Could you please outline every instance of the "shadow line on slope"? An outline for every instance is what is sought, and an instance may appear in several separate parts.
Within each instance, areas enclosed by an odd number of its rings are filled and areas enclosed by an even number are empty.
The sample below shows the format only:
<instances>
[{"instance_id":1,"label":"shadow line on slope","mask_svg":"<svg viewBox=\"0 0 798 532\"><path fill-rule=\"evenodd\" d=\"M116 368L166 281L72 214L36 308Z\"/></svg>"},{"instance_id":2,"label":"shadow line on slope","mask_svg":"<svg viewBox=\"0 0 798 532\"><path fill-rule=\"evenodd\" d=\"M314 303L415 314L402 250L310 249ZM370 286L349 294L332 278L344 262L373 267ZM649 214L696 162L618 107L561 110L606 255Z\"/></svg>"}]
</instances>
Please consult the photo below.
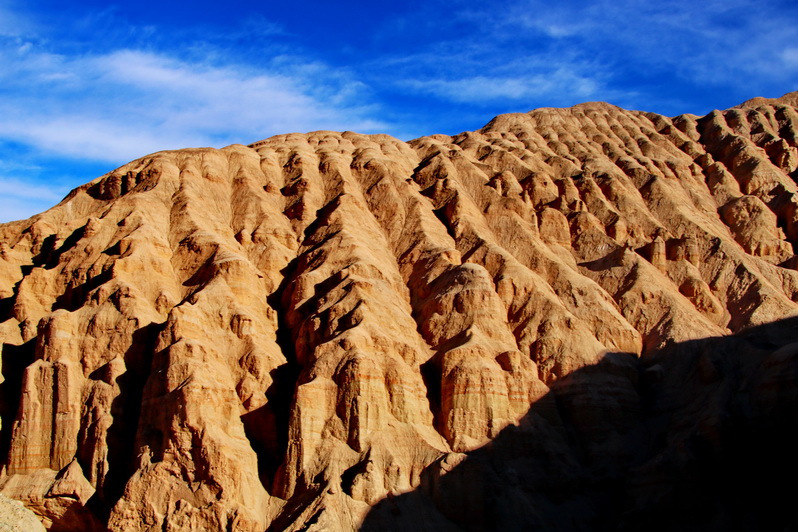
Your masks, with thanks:
<instances>
[{"instance_id":1,"label":"shadow line on slope","mask_svg":"<svg viewBox=\"0 0 798 532\"><path fill-rule=\"evenodd\" d=\"M131 345L124 354L126 371L115 379L120 391L113 401L110 408L113 419L106 436L108 470L104 481L87 505L105 522L117 501L122 497L126 484L136 470L138 445L137 438L144 389L149 378L158 335L164 330L166 322L148 324L133 333ZM79 449L77 457L83 469L87 472L91 457L83 456ZM91 378L96 378L94 374L100 372L103 368L92 373Z\"/></svg>"},{"instance_id":2,"label":"shadow line on slope","mask_svg":"<svg viewBox=\"0 0 798 532\"><path fill-rule=\"evenodd\" d=\"M74 312L82 306L86 304L89 294L97 288L113 279L113 274L111 269L107 269L101 273L88 279L84 283L75 286L67 284L63 293L57 296L52 306L52 310L65 309L70 312ZM112 297L119 297L113 294Z\"/></svg>"},{"instance_id":3,"label":"shadow line on slope","mask_svg":"<svg viewBox=\"0 0 798 532\"><path fill-rule=\"evenodd\" d=\"M750 328L733 336L700 339L674 344L638 359L625 353L607 353L598 364L580 369L552 385L549 393L533 405L518 425L505 428L492 442L466 454L457 466L448 466L443 458L426 469L416 490L384 499L371 509L360 530L674 530L781 530L798 525L792 510L792 492L782 488L798 475L798 332L798 317Z\"/></svg>"},{"instance_id":4,"label":"shadow line on slope","mask_svg":"<svg viewBox=\"0 0 798 532\"><path fill-rule=\"evenodd\" d=\"M283 464L288 444L288 434L291 405L296 392L296 386L301 370L297 358L294 338L286 317L283 300L284 294L297 268L298 258L294 258L281 272L283 279L279 286L266 297L266 302L275 312L278 322L275 340L285 358L285 363L271 370L270 374L272 382L265 393L267 400L265 405L245 414L241 418L248 439L257 457L259 479L268 493L272 494L280 491L279 478L280 469Z\"/></svg>"},{"instance_id":5,"label":"shadow line on slope","mask_svg":"<svg viewBox=\"0 0 798 532\"><path fill-rule=\"evenodd\" d=\"M82 226L73 231L56 250L57 234L53 234L46 237L43 242L39 253L31 259L34 266L40 266L46 269L54 269L59 263L62 255L76 246L79 241L85 236L86 230L86 226Z\"/></svg>"}]
</instances>

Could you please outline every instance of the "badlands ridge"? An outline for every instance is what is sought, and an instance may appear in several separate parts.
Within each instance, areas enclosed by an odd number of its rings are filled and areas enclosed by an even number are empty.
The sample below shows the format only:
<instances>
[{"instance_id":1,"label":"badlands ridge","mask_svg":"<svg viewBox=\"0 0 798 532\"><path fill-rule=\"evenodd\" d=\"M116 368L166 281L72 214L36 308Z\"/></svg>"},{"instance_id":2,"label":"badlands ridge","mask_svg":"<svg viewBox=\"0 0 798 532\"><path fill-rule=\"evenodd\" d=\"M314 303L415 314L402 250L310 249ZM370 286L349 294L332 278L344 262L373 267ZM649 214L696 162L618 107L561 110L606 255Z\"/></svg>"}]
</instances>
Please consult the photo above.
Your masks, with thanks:
<instances>
[{"instance_id":1,"label":"badlands ridge","mask_svg":"<svg viewBox=\"0 0 798 532\"><path fill-rule=\"evenodd\" d=\"M159 152L136 160L71 192L58 206L27 220L0 225L0 335L2 346L0 493L23 502L52 530L641 530L779 530L797 522L779 479L794 483L798 444L798 257L798 93L778 99L754 99L730 110L671 118L597 103L498 116L479 131L403 142L389 136L327 132L282 135L247 146Z\"/></svg>"}]
</instances>

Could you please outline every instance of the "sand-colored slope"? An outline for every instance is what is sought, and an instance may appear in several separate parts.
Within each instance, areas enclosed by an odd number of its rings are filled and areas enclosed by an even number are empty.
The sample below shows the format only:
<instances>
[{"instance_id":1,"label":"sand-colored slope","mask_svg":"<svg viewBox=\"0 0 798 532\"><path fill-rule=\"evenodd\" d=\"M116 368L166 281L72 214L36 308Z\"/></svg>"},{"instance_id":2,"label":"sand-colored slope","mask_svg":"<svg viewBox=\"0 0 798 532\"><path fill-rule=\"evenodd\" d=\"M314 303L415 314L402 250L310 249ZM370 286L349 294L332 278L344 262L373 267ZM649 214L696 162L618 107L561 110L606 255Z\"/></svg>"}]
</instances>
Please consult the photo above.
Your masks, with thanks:
<instances>
[{"instance_id":1,"label":"sand-colored slope","mask_svg":"<svg viewBox=\"0 0 798 532\"><path fill-rule=\"evenodd\" d=\"M497 117L480 131L401 142L388 136L329 132L283 135L247 146L162 152L139 159L76 190L58 206L29 220L0 225L0 329L4 383L0 392L4 458L0 492L23 501L53 527L180 530L354 529L378 500L417 488L426 469L459 462L465 452L480 448L546 398L551 384L615 351L644 357L675 343L736 332L798 314L798 273L792 247L798 242L796 103L791 94L780 100L753 100L733 110L672 118L597 103Z\"/></svg>"}]
</instances>

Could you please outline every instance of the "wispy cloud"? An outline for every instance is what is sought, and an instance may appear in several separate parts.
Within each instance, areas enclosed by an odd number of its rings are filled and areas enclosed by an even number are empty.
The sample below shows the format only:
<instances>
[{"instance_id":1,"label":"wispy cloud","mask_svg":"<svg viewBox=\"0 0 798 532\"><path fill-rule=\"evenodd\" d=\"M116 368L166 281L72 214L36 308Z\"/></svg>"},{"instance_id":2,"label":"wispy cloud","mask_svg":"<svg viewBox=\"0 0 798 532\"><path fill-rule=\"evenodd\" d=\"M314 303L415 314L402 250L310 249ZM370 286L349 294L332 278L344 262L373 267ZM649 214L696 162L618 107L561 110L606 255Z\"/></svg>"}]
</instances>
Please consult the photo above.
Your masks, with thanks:
<instances>
[{"instance_id":1,"label":"wispy cloud","mask_svg":"<svg viewBox=\"0 0 798 532\"><path fill-rule=\"evenodd\" d=\"M370 118L376 109L360 103L357 84L337 74L308 76L308 72L323 70L324 66L303 64L271 71L239 65L219 65L179 59L163 53L134 50L116 50L105 54L70 57L47 52L32 43L8 43L0 55L8 67L0 76L5 86L19 87L0 102L0 112L5 117L0 126L0 136L20 140L37 147L65 155L121 162L160 149L255 141L270 135L288 131L318 129L352 129L368 132L386 128L384 124ZM22 90L26 85L34 90Z\"/></svg>"},{"instance_id":2,"label":"wispy cloud","mask_svg":"<svg viewBox=\"0 0 798 532\"><path fill-rule=\"evenodd\" d=\"M741 74L757 74L768 80L793 74L779 70L778 52L784 45L798 40L798 27L785 21L798 16L798 6L793 2L780 0L764 3L747 0L709 0L701 2L685 2L681 0L665 0L654 3L638 0L625 0L590 2L563 1L552 5L538 0L519 0L490 18L495 32L513 32L513 28L523 28L540 32L557 41L555 45L561 49L580 50L582 54L605 58L607 66L622 69L632 63L657 68L669 68L688 80L718 84L738 82Z\"/></svg>"},{"instance_id":3,"label":"wispy cloud","mask_svg":"<svg viewBox=\"0 0 798 532\"><path fill-rule=\"evenodd\" d=\"M689 100L689 94L739 91L743 99L752 94L770 94L772 86L789 87L791 82L798 84L798 60L793 43L798 42L798 25L784 22L798 17L798 3L776 0L765 4L744 0L709 0L705 2L622 0L587 2L577 1L509 0L500 7L455 0L451 3L453 15L433 30L441 36L433 49L394 57L392 63L406 80L397 82L412 91L434 95L443 100L484 106L498 102L527 101L529 106L572 104L586 98L607 100L640 109L700 112Z\"/></svg>"},{"instance_id":4,"label":"wispy cloud","mask_svg":"<svg viewBox=\"0 0 798 532\"><path fill-rule=\"evenodd\" d=\"M13 37L29 32L33 29L33 24L25 17L18 14L16 8L10 0L0 0L0 36Z\"/></svg>"},{"instance_id":5,"label":"wispy cloud","mask_svg":"<svg viewBox=\"0 0 798 532\"><path fill-rule=\"evenodd\" d=\"M257 61L246 60L250 50L236 44L283 34L280 26L261 19L254 27L245 22L239 30L213 34L208 28L206 40L195 35L181 44L159 42L154 28L127 27L111 10L90 13L74 24L100 28L113 25L114 36L104 48L92 42L62 40L53 30L32 23L7 0L0 0L0 157L0 221L28 216L60 199L66 191L49 181L54 173L30 168L2 175L3 160L34 160L46 156L52 164L59 157L117 165L158 150L254 142L278 133L324 129L390 133L391 126L374 118L380 114L376 105L369 102L369 89L349 72L283 47L262 47ZM76 176L70 187L92 179L95 175ZM153 36L141 42L140 36Z\"/></svg>"},{"instance_id":6,"label":"wispy cloud","mask_svg":"<svg viewBox=\"0 0 798 532\"><path fill-rule=\"evenodd\" d=\"M426 29L437 37L430 46L402 54L393 54L373 61L373 84L383 87L390 84L414 94L435 96L442 102L489 108L504 104L506 113L508 106L521 106L527 110L535 106L571 105L587 99L622 95L622 90L608 88L607 81L610 77L606 62L602 59L582 52L578 47L561 46L562 39L582 30L579 24L556 15L537 19L527 18L520 2L507 2L499 9L463 2L453 2L451 15L440 26ZM551 7L548 12L556 11L557 7Z\"/></svg>"},{"instance_id":7,"label":"wispy cloud","mask_svg":"<svg viewBox=\"0 0 798 532\"><path fill-rule=\"evenodd\" d=\"M527 101L547 97L556 101L565 90L569 96L582 99L589 98L595 94L598 84L595 80L564 68L545 73L515 77L498 77L477 75L472 77L456 79L407 80L406 85L415 90L432 93L450 101L470 103L513 100L518 101Z\"/></svg>"},{"instance_id":8,"label":"wispy cloud","mask_svg":"<svg viewBox=\"0 0 798 532\"><path fill-rule=\"evenodd\" d=\"M56 201L61 199L63 194L49 186L31 184L20 180L12 178L0 177L0 196L11 197L16 199L37 200L48 202Z\"/></svg>"},{"instance_id":9,"label":"wispy cloud","mask_svg":"<svg viewBox=\"0 0 798 532\"><path fill-rule=\"evenodd\" d=\"M781 58L786 66L790 68L798 68L798 47L790 47L782 50L781 54Z\"/></svg>"},{"instance_id":10,"label":"wispy cloud","mask_svg":"<svg viewBox=\"0 0 798 532\"><path fill-rule=\"evenodd\" d=\"M62 199L68 190L49 184L37 184L14 178L0 177L0 222L26 218L37 212L44 211Z\"/></svg>"}]
</instances>

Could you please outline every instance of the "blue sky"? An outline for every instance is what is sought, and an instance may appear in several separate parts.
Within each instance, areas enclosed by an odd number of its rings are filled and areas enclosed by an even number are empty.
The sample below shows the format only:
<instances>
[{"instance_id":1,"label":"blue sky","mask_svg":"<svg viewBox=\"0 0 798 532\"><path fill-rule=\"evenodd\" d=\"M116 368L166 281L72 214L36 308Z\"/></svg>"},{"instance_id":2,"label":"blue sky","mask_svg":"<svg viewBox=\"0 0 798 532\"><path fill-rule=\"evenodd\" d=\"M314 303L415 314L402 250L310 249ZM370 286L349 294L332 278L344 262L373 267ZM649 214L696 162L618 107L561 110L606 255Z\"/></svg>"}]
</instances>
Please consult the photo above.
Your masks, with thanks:
<instances>
[{"instance_id":1,"label":"blue sky","mask_svg":"<svg viewBox=\"0 0 798 532\"><path fill-rule=\"evenodd\" d=\"M55 0L0 0L0 191L0 222L27 217L57 203L69 190L135 158L163 149L250 143L278 133L325 129L388 133L405 140L432 133L452 134L481 127L496 114L601 100L625 107L673 115L687 112L699 114L737 104L756 95L775 97L798 88L798 1L570 1L507 0L502 2L437 1L374 2L218 2Z\"/></svg>"}]
</instances>

